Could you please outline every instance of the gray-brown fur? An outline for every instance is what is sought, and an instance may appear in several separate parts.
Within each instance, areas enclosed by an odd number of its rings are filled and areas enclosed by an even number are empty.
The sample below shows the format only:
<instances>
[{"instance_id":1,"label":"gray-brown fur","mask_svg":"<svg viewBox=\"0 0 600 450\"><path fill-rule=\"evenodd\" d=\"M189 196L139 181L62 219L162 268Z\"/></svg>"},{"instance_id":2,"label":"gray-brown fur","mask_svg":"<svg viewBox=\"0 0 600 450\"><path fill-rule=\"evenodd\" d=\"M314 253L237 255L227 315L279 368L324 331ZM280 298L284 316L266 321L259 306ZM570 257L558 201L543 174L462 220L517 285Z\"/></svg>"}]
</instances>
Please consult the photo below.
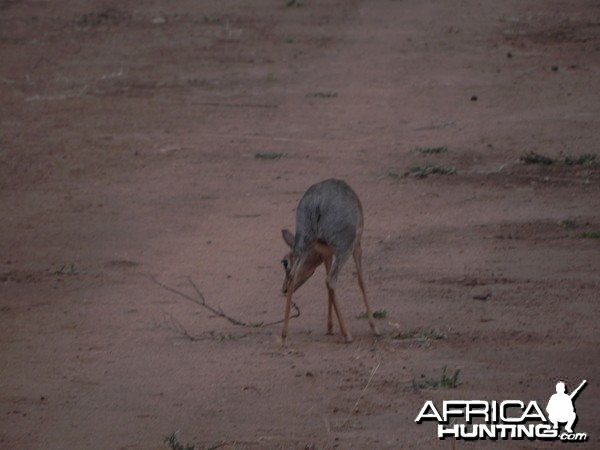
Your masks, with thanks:
<instances>
[{"instance_id":1,"label":"gray-brown fur","mask_svg":"<svg viewBox=\"0 0 600 450\"><path fill-rule=\"evenodd\" d=\"M332 310L336 313L342 334L347 342L351 342L352 338L346 327L335 297L335 285L339 272L351 254L356 264L359 285L367 311L370 326L374 333L378 335L369 305L362 275L361 252L361 239L363 227L363 219L362 206L358 197L349 185L342 180L328 179L314 185L309 188L300 200L296 213L296 231L295 235L287 230L282 231L283 237L291 251L283 260L286 271L286 278L282 290L287 296L282 339L285 344L292 295L314 272L321 263L325 264L327 275L326 282L328 294L328 307L327 330L329 335L332 331Z\"/></svg>"}]
</instances>

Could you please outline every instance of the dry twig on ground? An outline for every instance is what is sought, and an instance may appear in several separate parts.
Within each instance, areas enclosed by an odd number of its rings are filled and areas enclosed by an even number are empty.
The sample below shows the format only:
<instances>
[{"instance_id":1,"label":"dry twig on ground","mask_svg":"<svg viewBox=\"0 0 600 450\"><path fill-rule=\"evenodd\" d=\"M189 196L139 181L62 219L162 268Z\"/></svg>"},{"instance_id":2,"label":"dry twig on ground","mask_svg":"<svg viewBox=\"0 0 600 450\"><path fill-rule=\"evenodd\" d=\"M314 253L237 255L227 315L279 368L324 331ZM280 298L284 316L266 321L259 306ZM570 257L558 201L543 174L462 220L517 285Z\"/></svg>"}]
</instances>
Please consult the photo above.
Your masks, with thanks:
<instances>
[{"instance_id":1,"label":"dry twig on ground","mask_svg":"<svg viewBox=\"0 0 600 450\"><path fill-rule=\"evenodd\" d=\"M257 323L251 322L245 322L235 318L227 314L219 307L214 307L207 303L203 294L194 282L190 278L186 278L197 296L192 296L188 294L163 283L151 276L150 279L161 288L167 291L175 294L208 310L216 316L225 319L234 325L250 328L262 328L282 323L284 319L270 322L261 322ZM165 316L163 322L164 326L175 331L182 336L190 340L194 341L214 338L215 332L205 333L199 336L193 336L172 316ZM294 313L290 318L296 318L300 316L300 311L297 305L293 302Z\"/></svg>"}]
</instances>

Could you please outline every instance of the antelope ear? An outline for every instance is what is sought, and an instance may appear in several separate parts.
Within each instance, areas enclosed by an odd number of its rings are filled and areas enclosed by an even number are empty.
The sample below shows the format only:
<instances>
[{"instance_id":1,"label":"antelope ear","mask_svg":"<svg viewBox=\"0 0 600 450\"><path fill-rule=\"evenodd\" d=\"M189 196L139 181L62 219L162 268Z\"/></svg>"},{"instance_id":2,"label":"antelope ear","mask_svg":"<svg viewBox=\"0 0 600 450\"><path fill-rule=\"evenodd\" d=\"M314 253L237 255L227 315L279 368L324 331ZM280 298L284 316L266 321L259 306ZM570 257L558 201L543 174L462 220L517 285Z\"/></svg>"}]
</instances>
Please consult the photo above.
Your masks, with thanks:
<instances>
[{"instance_id":1,"label":"antelope ear","mask_svg":"<svg viewBox=\"0 0 600 450\"><path fill-rule=\"evenodd\" d=\"M283 239L288 246L289 246L292 250L294 245L295 237L288 229L284 229L283 231L282 229L282 235Z\"/></svg>"}]
</instances>

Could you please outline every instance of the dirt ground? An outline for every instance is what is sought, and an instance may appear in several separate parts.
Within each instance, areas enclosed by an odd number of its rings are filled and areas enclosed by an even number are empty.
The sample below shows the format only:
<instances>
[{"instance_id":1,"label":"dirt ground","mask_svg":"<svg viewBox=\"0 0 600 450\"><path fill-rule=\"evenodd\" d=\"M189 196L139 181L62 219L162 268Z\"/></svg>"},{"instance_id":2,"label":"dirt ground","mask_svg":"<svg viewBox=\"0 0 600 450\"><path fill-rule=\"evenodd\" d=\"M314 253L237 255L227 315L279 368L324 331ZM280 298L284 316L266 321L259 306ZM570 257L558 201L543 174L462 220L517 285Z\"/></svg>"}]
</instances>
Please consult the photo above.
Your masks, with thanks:
<instances>
[{"instance_id":1,"label":"dirt ground","mask_svg":"<svg viewBox=\"0 0 600 450\"><path fill-rule=\"evenodd\" d=\"M600 3L590 0L396 0L235 0L91 1L0 0L0 449L165 449L168 434L199 449L366 449L557 448L569 444L534 441L439 441L434 423L414 423L425 400L535 400L544 407L559 379L571 390L585 378L589 383L576 399L577 430L590 438L577 448L600 448L600 305L600 161L572 161L600 150ZM325 336L326 294L322 269L294 296L302 314L291 321L288 348L280 347L281 326L246 327L233 324L169 289L206 302L239 320L253 324L280 320L284 314L281 228L294 228L294 208L308 185L329 177L343 178L355 188L364 205L363 264L372 305L387 314L377 321L384 337L374 340L367 325L352 263L346 266L337 287L342 309L355 341L345 345L340 335ZM553 164L527 164L519 158L534 153L555 159ZM432 387L445 370L458 385ZM415 171L434 166L449 173L417 177Z\"/></svg>"}]
</instances>

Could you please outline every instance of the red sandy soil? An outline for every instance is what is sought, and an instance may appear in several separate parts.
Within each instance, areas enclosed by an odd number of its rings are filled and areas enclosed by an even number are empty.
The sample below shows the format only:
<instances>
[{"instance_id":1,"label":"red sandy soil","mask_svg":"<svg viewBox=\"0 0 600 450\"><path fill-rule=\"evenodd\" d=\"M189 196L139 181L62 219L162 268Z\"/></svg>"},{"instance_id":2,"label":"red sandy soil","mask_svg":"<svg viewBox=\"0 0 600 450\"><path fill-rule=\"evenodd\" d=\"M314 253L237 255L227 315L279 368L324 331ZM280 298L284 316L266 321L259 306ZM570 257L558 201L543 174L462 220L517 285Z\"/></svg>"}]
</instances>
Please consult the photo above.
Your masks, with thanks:
<instances>
[{"instance_id":1,"label":"red sandy soil","mask_svg":"<svg viewBox=\"0 0 600 450\"><path fill-rule=\"evenodd\" d=\"M593 237L600 229L600 161L568 166L564 159L600 152L600 7L596 1L344 0L160 1L1 0L0 5L0 443L1 449L167 449L164 438L174 432L180 443L228 449L358 449L565 448L562 443L509 440L494 442L437 440L435 423L413 421L426 400L472 399L537 401L544 408L559 379L571 390L584 378L589 383L576 399L577 431L589 434L581 449L600 448L600 306L600 240ZM281 325L251 328L233 324L152 280L199 299L194 284L210 305L241 321L260 324L283 318L281 228L293 228L295 206L308 185L328 177L344 178L357 190L364 207L363 263L372 306L387 313L378 323L384 338L375 341L361 315L363 306L351 263L339 279L338 294L354 343L345 345L340 335L325 336L326 294L322 269L294 296L302 314L291 322L288 348L280 347ZM456 173L406 176L411 167L429 163ZM427 387L425 382L440 379L445 366L448 375L458 374L457 387ZM518 159L531 151L557 160L553 165L526 164ZM442 146L448 151L427 155L416 149Z\"/></svg>"}]
</instances>

